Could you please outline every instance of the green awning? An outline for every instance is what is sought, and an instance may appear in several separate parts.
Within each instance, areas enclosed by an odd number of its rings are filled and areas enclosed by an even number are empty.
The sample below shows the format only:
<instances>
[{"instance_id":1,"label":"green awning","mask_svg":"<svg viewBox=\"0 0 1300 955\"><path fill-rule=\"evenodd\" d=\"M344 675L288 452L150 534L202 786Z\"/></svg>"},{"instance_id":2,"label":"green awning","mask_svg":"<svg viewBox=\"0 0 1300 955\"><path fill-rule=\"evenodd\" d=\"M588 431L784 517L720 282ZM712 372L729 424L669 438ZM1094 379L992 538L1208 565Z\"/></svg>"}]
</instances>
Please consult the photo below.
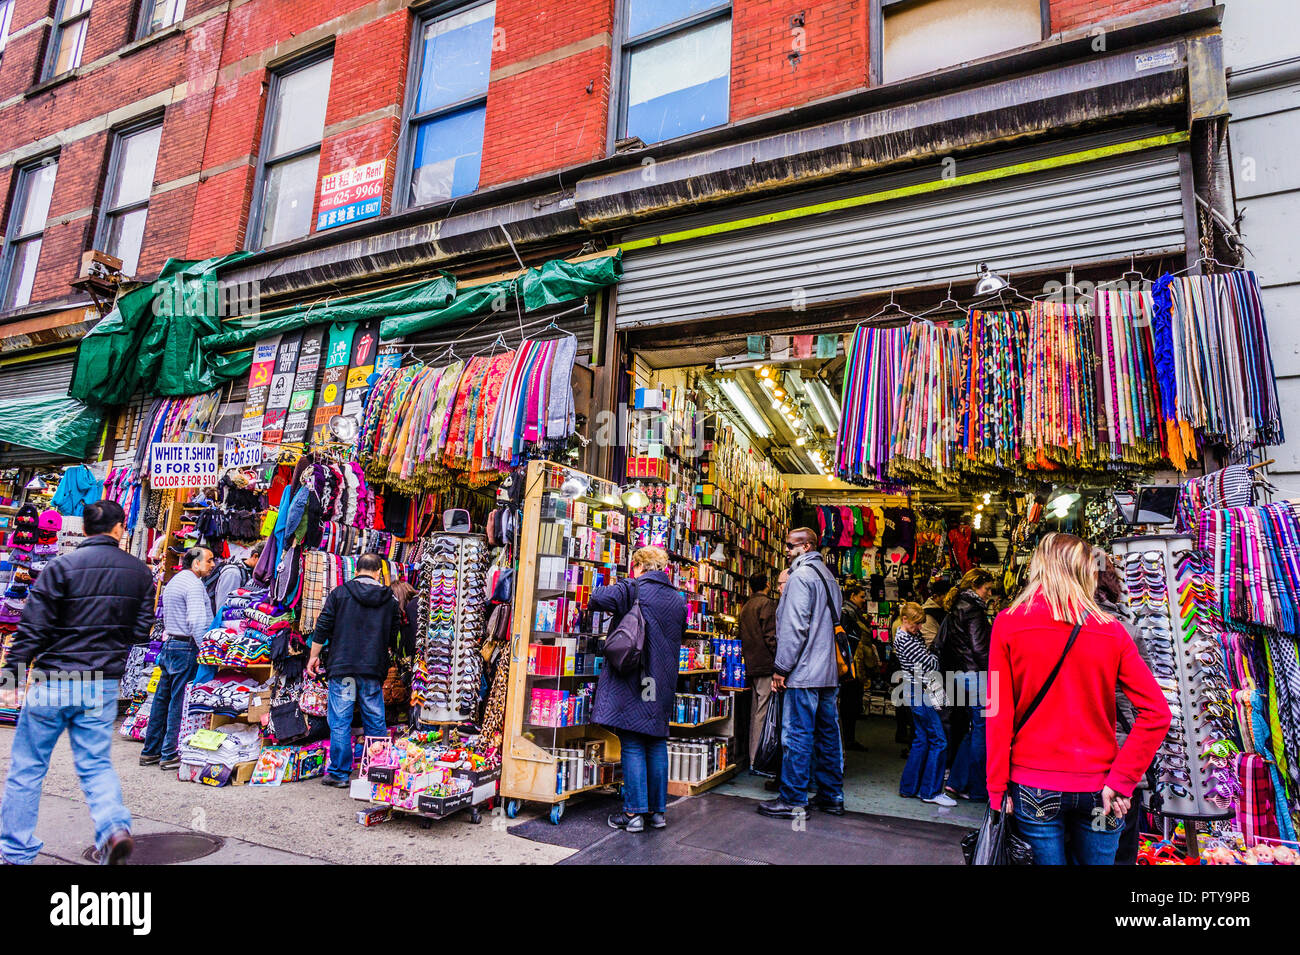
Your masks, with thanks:
<instances>
[{"instance_id":1,"label":"green awning","mask_svg":"<svg viewBox=\"0 0 1300 955\"><path fill-rule=\"evenodd\" d=\"M317 325L381 319L381 339L392 339L514 305L516 298L526 312L580 298L617 282L622 274L620 249L576 262L553 260L508 279L461 289L450 275L382 291L271 310L241 320L238 327L224 326L217 312L219 271L254 254L243 252L195 263L169 259L157 281L122 295L113 311L81 340L69 394L90 405L107 406L124 404L141 387L150 395L171 397L201 394L248 373L251 363L250 344L265 337Z\"/></svg>"},{"instance_id":2,"label":"green awning","mask_svg":"<svg viewBox=\"0 0 1300 955\"><path fill-rule=\"evenodd\" d=\"M18 398L0 399L0 441L63 456L84 459L96 445L104 422L103 409L89 407L70 397L56 393L32 395Z\"/></svg>"},{"instance_id":3,"label":"green awning","mask_svg":"<svg viewBox=\"0 0 1300 955\"><path fill-rule=\"evenodd\" d=\"M462 290L447 307L437 311L391 316L381 323L381 339L394 339L441 326L462 318L466 318L511 306L517 296L526 312L584 297L619 281L622 274L621 249L610 254L577 261L551 260L539 267L527 269L519 276Z\"/></svg>"}]
</instances>

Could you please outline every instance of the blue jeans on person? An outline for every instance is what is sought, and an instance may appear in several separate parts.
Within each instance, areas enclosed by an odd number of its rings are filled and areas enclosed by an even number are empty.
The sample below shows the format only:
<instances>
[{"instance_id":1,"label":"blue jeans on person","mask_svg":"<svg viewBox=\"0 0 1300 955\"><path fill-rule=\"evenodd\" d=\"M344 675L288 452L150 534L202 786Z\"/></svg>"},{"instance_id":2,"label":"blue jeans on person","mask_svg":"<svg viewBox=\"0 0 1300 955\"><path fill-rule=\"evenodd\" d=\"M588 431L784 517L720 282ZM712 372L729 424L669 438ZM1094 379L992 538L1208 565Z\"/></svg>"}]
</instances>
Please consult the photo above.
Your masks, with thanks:
<instances>
[{"instance_id":1,"label":"blue jeans on person","mask_svg":"<svg viewBox=\"0 0 1300 955\"><path fill-rule=\"evenodd\" d=\"M934 798L942 792L946 747L946 739L939 711L934 707L922 701L919 694L911 703L912 716L915 732L900 782L900 795L906 797Z\"/></svg>"},{"instance_id":2,"label":"blue jeans on person","mask_svg":"<svg viewBox=\"0 0 1300 955\"><path fill-rule=\"evenodd\" d=\"M668 777L667 739L621 729L616 731L620 742L623 777L623 791L624 811L628 814L662 813L666 811Z\"/></svg>"},{"instance_id":3,"label":"blue jeans on person","mask_svg":"<svg viewBox=\"0 0 1300 955\"><path fill-rule=\"evenodd\" d=\"M843 753L838 710L838 687L822 688L787 688L783 690L782 737L783 754L780 778L780 799L788 805L806 806L810 775L817 785L816 798L824 803L843 803Z\"/></svg>"},{"instance_id":4,"label":"blue jeans on person","mask_svg":"<svg viewBox=\"0 0 1300 955\"><path fill-rule=\"evenodd\" d=\"M964 698L967 704L970 717L970 727L959 744L949 777L948 784L956 792L968 795L973 802L980 803L987 801L986 780L986 751L984 701L981 687L982 673L975 671L956 673L957 686L964 687Z\"/></svg>"},{"instance_id":5,"label":"blue jeans on person","mask_svg":"<svg viewBox=\"0 0 1300 955\"><path fill-rule=\"evenodd\" d=\"M1008 790L1014 802L1017 833L1032 847L1035 865L1075 865L1114 866L1117 849L1124 829L1124 820L1114 815L1103 815L1101 792L1067 792L1039 789L1011 783Z\"/></svg>"},{"instance_id":6,"label":"blue jeans on person","mask_svg":"<svg viewBox=\"0 0 1300 955\"><path fill-rule=\"evenodd\" d=\"M161 647L156 662L162 672L151 704L150 717L145 737L142 756L160 756L163 761L177 758L185 688L196 674L198 647L193 640L168 639Z\"/></svg>"},{"instance_id":7,"label":"blue jeans on person","mask_svg":"<svg viewBox=\"0 0 1300 955\"><path fill-rule=\"evenodd\" d=\"M330 731L330 746L328 772L331 777L342 780L350 779L353 761L353 747L351 729L355 703L360 702L363 731L366 736L388 736L381 680L354 676L328 680L328 697L327 720Z\"/></svg>"},{"instance_id":8,"label":"blue jeans on person","mask_svg":"<svg viewBox=\"0 0 1300 955\"><path fill-rule=\"evenodd\" d=\"M132 827L132 817L123 804L121 786L111 761L110 751L117 708L119 680L114 679L86 680L79 684L74 681L34 684L25 699L12 741L10 761L0 812L0 854L11 864L31 864L44 844L35 837L41 794L52 751L65 729L68 733L75 769L94 824L96 846L102 849L109 836Z\"/></svg>"}]
</instances>

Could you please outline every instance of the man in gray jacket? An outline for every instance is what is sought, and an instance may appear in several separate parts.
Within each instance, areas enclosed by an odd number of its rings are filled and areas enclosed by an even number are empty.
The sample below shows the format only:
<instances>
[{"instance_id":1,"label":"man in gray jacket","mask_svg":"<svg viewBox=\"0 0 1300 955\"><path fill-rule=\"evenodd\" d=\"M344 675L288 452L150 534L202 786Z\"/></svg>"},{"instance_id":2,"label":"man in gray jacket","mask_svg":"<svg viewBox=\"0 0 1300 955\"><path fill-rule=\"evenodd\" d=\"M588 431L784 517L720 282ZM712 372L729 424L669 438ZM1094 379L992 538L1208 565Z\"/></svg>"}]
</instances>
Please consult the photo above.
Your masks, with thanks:
<instances>
[{"instance_id":1,"label":"man in gray jacket","mask_svg":"<svg viewBox=\"0 0 1300 955\"><path fill-rule=\"evenodd\" d=\"M816 549L819 535L811 528L796 528L786 535L785 550L791 562L789 578L777 607L777 648L771 689L784 693L782 724L783 758L779 798L759 803L758 812L778 818L793 818L805 812L810 772L818 787L812 805L835 815L843 814L843 757L837 703L839 677L835 647L835 626L840 617L842 600L838 584Z\"/></svg>"}]
</instances>

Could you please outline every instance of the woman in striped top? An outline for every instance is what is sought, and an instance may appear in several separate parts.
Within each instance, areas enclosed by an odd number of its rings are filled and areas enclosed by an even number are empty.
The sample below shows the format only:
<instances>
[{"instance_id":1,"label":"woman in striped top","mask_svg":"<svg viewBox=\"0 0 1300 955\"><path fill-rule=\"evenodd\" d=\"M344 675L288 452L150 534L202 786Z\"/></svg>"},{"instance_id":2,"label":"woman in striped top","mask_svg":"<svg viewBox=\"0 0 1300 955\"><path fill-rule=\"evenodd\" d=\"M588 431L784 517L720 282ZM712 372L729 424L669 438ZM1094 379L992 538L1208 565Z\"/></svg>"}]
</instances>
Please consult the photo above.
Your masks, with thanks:
<instances>
[{"instance_id":1,"label":"woman in striped top","mask_svg":"<svg viewBox=\"0 0 1300 955\"><path fill-rule=\"evenodd\" d=\"M900 796L907 798L919 797L925 802L947 807L956 806L956 801L942 791L947 741L938 710L944 702L938 658L925 644L921 631L926 615L924 609L914 601L902 604L894 635L894 651L902 667L899 687L901 699L896 694L895 705L902 703L911 707L915 733L900 783Z\"/></svg>"}]
</instances>

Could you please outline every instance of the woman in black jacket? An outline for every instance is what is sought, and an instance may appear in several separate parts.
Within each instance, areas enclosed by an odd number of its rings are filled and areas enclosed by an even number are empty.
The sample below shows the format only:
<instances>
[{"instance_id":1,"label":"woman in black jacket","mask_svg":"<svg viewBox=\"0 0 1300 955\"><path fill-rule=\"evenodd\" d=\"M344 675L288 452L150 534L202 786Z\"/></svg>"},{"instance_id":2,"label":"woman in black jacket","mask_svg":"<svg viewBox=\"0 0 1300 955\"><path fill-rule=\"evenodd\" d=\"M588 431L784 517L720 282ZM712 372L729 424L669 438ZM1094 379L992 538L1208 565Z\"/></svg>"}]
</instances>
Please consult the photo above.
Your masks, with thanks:
<instances>
[{"instance_id":1,"label":"woman in black jacket","mask_svg":"<svg viewBox=\"0 0 1300 955\"><path fill-rule=\"evenodd\" d=\"M969 730L960 734L958 741L950 751L952 761L947 790L951 794L976 801L985 800L985 734L983 709L992 627L987 608L994 585L992 573L975 567L965 574L943 601L947 612L936 643L942 666L954 691L954 707L964 708L969 724Z\"/></svg>"},{"instance_id":2,"label":"woman in black jacket","mask_svg":"<svg viewBox=\"0 0 1300 955\"><path fill-rule=\"evenodd\" d=\"M645 831L644 814L650 813L652 827L664 828L668 777L667 740L679 667L679 654L686 623L686 599L672 584L665 572L669 556L659 547L643 547L633 554L632 579L593 590L589 608L614 615L614 627L638 599L646 626L643 672L621 676L608 666L603 666L596 689L592 721L613 730L619 737L624 780L623 784L624 812L609 815L609 826L631 832Z\"/></svg>"}]
</instances>

